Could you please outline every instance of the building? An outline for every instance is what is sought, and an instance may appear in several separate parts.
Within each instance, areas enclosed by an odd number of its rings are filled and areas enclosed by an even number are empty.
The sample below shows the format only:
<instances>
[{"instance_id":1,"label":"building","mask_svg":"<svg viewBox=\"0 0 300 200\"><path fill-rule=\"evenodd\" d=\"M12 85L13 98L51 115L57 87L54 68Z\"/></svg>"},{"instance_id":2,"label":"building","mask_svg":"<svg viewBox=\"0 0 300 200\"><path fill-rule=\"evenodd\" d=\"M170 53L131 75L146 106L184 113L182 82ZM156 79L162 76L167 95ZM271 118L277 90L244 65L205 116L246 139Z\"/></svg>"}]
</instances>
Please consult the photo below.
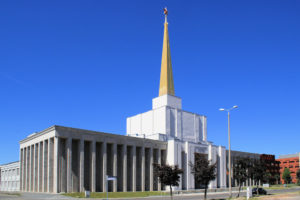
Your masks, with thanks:
<instances>
[{"instance_id":1,"label":"building","mask_svg":"<svg viewBox=\"0 0 300 200\"><path fill-rule=\"evenodd\" d=\"M260 160L264 162L266 167L266 171L268 174L269 172L271 176L269 180L269 184L279 184L280 172L280 162L275 160L275 155L265 154L261 154L260 156Z\"/></svg>"},{"instance_id":2,"label":"building","mask_svg":"<svg viewBox=\"0 0 300 200\"><path fill-rule=\"evenodd\" d=\"M217 178L209 184L209 188L226 187L226 151L225 147L215 145L207 140L207 120L206 116L182 110L181 99L175 95L172 70L168 29L167 16L165 16L163 45L159 94L152 102L152 110L127 118L127 136L58 126L53 126L40 132L32 134L20 142L21 180L21 191L58 193L63 192L81 192L88 190L95 192L106 192L106 175L117 177L117 181L110 181L107 191L150 191L163 189L153 174L153 163L166 163L170 165L177 165L184 170L180 180L180 185L173 189L182 190L188 190L195 189L195 182L189 163L194 163L194 153L206 154L213 163L217 162Z\"/></svg>"},{"instance_id":3,"label":"building","mask_svg":"<svg viewBox=\"0 0 300 200\"><path fill-rule=\"evenodd\" d=\"M283 172L285 168L288 168L290 170L292 179L292 183L297 183L297 181L296 174L299 169L300 152L295 154L282 155L276 160L280 162L280 173L281 183L284 183L284 180L282 178Z\"/></svg>"},{"instance_id":4,"label":"building","mask_svg":"<svg viewBox=\"0 0 300 200\"><path fill-rule=\"evenodd\" d=\"M231 164L232 168L230 169L233 169L233 167L238 159L241 158L247 158L259 160L261 155L256 153L251 153L247 152L237 151L232 150L231 153ZM255 181L250 178L241 185L246 186L251 186L255 185ZM230 173L232 174L232 186L234 187L238 187L238 183L237 180L234 179L233 174L234 173ZM229 178L229 163L227 162L226 164L227 168L227 179L226 177L227 184L228 186ZM226 150L226 160L228 161L228 154L229 156L228 150Z\"/></svg>"},{"instance_id":5,"label":"building","mask_svg":"<svg viewBox=\"0 0 300 200\"><path fill-rule=\"evenodd\" d=\"M14 162L6 164L0 165L0 191L19 191L20 189L20 162L18 161L16 162Z\"/></svg>"}]
</instances>

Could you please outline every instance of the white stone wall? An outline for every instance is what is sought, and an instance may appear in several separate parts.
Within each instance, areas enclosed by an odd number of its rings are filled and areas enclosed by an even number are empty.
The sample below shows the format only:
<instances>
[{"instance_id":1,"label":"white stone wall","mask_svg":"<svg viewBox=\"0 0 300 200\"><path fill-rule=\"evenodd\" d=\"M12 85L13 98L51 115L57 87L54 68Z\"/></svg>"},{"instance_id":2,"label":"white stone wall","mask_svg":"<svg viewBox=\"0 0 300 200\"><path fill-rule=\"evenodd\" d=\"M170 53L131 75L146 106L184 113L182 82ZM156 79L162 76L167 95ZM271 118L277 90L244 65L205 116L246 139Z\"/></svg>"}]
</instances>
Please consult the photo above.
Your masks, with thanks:
<instances>
[{"instance_id":1,"label":"white stone wall","mask_svg":"<svg viewBox=\"0 0 300 200\"><path fill-rule=\"evenodd\" d=\"M127 118L127 135L131 136L140 137L144 137L154 139L159 139L159 134L166 134L167 139L171 139L176 138L183 141L198 142L206 142L207 138L207 122L206 117L193 113L185 111L181 109L181 98L175 97L169 95L166 95L153 99L153 110L131 117Z\"/></svg>"},{"instance_id":2,"label":"white stone wall","mask_svg":"<svg viewBox=\"0 0 300 200\"><path fill-rule=\"evenodd\" d=\"M20 189L20 162L12 162L14 163L5 164L0 166L0 191L19 191Z\"/></svg>"},{"instance_id":3,"label":"white stone wall","mask_svg":"<svg viewBox=\"0 0 300 200\"><path fill-rule=\"evenodd\" d=\"M207 154L209 159L213 163L217 162L218 166L216 172L217 172L217 176L216 180L212 181L209 186L210 188L225 187L226 185L226 151L224 147L218 147L207 141L207 120L206 116L199 115L194 113L188 112L181 109L181 99L170 95L165 95L153 99L152 110L132 117L127 118L127 133L129 136L149 138L159 140L164 140L168 142L167 151L167 163L170 165L177 165L185 171L181 178L180 186L173 189L181 189L183 188L188 190L195 189L195 184L194 177L191 173L191 168L189 162L194 163L194 152ZM165 138L160 136L165 135Z\"/></svg>"}]
</instances>

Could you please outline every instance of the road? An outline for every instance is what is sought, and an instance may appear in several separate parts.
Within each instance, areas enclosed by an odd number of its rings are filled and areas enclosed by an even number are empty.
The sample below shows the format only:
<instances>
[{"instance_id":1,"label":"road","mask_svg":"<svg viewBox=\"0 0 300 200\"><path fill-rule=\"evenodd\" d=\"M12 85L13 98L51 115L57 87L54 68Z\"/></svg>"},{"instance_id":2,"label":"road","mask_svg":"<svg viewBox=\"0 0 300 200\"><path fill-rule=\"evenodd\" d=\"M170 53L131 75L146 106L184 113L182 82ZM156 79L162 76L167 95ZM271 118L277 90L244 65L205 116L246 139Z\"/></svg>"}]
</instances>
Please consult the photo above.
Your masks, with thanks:
<instances>
[{"instance_id":1,"label":"road","mask_svg":"<svg viewBox=\"0 0 300 200\"><path fill-rule=\"evenodd\" d=\"M67 197L62 195L56 194L33 193L21 193L21 195L9 195L4 193L0 193L0 200L73 200L77 198L75 198ZM203 199L203 193L198 193L200 194L187 194L179 196L174 196L174 200L199 200ZM281 194L300 191L300 188L291 188L293 189L273 190L268 190L268 194ZM208 199L225 199L229 197L229 193L209 193L208 195ZM168 200L171 198L169 197L163 197L156 196L156 197L140 198L136 198L133 200ZM94 200L92 199L87 199L81 198L77 200ZM241 192L241 196L245 196L246 194L245 192ZM300 198L300 194L299 197L294 197L295 200ZM233 196L237 196L237 193L233 193Z\"/></svg>"}]
</instances>

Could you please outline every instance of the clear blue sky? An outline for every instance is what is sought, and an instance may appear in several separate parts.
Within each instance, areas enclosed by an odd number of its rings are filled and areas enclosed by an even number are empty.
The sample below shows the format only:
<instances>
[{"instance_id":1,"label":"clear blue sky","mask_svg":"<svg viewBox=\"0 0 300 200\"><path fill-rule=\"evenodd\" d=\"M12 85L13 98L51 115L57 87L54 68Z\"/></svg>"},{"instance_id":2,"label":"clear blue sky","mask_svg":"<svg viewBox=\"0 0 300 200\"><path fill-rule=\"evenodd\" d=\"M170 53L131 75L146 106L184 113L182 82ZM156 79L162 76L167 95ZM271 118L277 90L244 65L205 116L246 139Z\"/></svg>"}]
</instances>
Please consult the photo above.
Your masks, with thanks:
<instances>
[{"instance_id":1,"label":"clear blue sky","mask_svg":"<svg viewBox=\"0 0 300 200\"><path fill-rule=\"evenodd\" d=\"M150 110L152 98L157 97L158 92L163 33L163 7L168 5L170 42L176 95L182 98L184 110L206 115L208 119L208 139L218 145L227 146L227 114L217 110L221 107L239 105L239 109L232 112L231 124L232 138L232 149L243 151L274 154L276 155L299 152L300 130L300 96L299 92L300 80L300 1L296 0L244 0L229 0L181 1L177 0L131 1L12 1L0 2L0 89L1 93L0 104L0 163L18 160L19 141L34 132L43 130L52 125L60 125L119 134L126 134L126 117Z\"/></svg>"}]
</instances>

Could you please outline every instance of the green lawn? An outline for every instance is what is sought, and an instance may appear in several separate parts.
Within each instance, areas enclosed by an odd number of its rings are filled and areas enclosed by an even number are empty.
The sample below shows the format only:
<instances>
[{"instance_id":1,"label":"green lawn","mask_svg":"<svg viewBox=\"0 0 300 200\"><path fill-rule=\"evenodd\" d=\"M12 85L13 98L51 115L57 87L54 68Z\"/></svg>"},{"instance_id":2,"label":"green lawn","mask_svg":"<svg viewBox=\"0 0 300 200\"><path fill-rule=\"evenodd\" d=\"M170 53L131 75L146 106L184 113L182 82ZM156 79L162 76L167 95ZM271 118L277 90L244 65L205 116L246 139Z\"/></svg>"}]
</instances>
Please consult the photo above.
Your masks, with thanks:
<instances>
[{"instance_id":1,"label":"green lawn","mask_svg":"<svg viewBox=\"0 0 300 200\"><path fill-rule=\"evenodd\" d=\"M167 192L161 192L155 191L151 192L147 191L148 192L109 192L108 195L109 198L118 198L135 197L141 197L158 196L165 196L170 194ZM91 198L106 198L107 193L91 193L90 199ZM63 195L79 198L85 198L84 193L67 193Z\"/></svg>"},{"instance_id":2,"label":"green lawn","mask_svg":"<svg viewBox=\"0 0 300 200\"><path fill-rule=\"evenodd\" d=\"M272 185L268 188L264 188L267 189L276 189L274 190L279 189L291 188L296 187L298 186L295 184L287 184L285 188L283 184L278 184L280 185Z\"/></svg>"}]
</instances>

